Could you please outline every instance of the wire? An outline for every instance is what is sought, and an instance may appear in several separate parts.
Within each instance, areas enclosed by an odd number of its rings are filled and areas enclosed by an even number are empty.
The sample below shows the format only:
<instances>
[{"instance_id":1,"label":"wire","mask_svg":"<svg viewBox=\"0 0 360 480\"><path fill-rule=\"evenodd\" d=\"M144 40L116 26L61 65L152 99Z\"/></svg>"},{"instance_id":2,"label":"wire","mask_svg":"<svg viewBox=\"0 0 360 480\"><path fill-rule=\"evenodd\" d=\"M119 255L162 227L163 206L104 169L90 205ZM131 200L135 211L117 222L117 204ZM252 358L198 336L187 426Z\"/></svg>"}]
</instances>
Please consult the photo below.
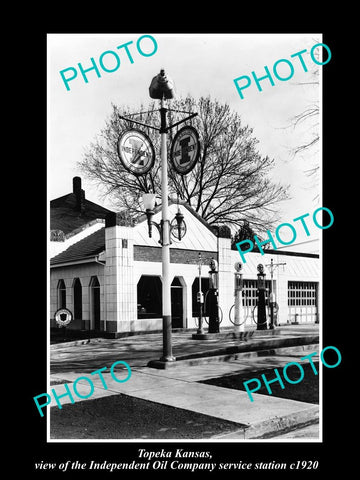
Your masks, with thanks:
<instances>
[{"instance_id":1,"label":"wire","mask_svg":"<svg viewBox=\"0 0 360 480\"><path fill-rule=\"evenodd\" d=\"M155 109L152 109L154 110L145 111L129 114L127 114L127 117L131 117L133 116L140 115L148 113L152 113L159 110Z\"/></svg>"},{"instance_id":2,"label":"wire","mask_svg":"<svg viewBox=\"0 0 360 480\"><path fill-rule=\"evenodd\" d=\"M301 242L294 244L291 245L291 247L295 246L309 243L317 242L320 240L318 239L312 239L314 240L310 240L302 242ZM276 248L279 250L280 249L289 248L290 245L286 246Z\"/></svg>"}]
</instances>

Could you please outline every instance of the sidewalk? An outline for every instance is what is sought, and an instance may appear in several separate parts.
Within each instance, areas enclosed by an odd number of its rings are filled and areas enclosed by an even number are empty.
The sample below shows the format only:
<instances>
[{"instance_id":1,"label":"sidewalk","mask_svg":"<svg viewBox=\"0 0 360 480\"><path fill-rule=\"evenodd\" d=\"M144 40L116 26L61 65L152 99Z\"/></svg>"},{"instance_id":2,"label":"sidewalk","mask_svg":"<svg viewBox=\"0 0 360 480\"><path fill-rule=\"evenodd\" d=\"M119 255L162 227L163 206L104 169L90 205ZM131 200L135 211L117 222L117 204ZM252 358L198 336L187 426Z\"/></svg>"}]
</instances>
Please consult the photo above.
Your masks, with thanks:
<instances>
[{"instance_id":1,"label":"sidewalk","mask_svg":"<svg viewBox=\"0 0 360 480\"><path fill-rule=\"evenodd\" d=\"M230 441L259 438L300 425L318 422L319 413L318 405L257 394L253 394L255 401L251 402L246 392L199 383L199 381L228 374L249 371L256 375L256 371L265 368L279 368L292 361L299 361L302 356L315 351L319 353L317 326L292 326L280 328L274 332L259 333L245 342L229 338L219 338L211 340L192 340L189 332L173 333L173 353L180 360L176 362L176 368L158 369L148 367L148 361L160 358L162 351L162 334L139 335L112 340L102 339L93 339L88 343L77 343L52 345L50 351L51 361L51 382L66 381L69 385L77 379L105 366L109 368L116 360L124 360L131 366L132 376L126 383L118 383L111 379L110 373L102 373L109 388L105 389L98 375L91 377L95 387L94 392L89 400L110 395L123 394L235 422L240 426L237 432L215 438ZM89 393L89 383L81 379L77 384L77 391L85 396ZM56 392L63 393L65 388L60 385L52 385ZM288 343L290 338L295 345L281 347L281 342ZM295 346L300 340L306 343ZM87 401L76 398L76 401Z\"/></svg>"},{"instance_id":2,"label":"sidewalk","mask_svg":"<svg viewBox=\"0 0 360 480\"><path fill-rule=\"evenodd\" d=\"M96 367L100 368L117 360L124 360L131 366L147 366L150 361L158 360L162 355L162 333L149 333L115 339L97 338L54 344L50 346L50 361L51 373L71 371L93 371ZM300 345L319 342L319 325L294 325L290 326L280 327L275 330L255 331L249 331L249 336L244 340L228 337L219 337L215 334L212 340L192 340L192 331L172 332L172 338L173 355L178 359L172 366L178 365L180 360L188 360L219 355L233 354L237 352L273 349L280 346ZM232 331L223 329L224 333Z\"/></svg>"}]
</instances>

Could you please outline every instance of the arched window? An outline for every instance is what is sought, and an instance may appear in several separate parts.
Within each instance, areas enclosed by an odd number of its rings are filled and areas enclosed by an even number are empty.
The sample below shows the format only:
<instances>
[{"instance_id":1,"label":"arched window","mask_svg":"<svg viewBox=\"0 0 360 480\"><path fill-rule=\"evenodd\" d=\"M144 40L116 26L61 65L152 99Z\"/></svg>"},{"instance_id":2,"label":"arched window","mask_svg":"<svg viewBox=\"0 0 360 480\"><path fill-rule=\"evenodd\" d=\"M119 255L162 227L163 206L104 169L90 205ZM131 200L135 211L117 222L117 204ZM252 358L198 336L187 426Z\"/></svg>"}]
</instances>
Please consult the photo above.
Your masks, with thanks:
<instances>
[{"instance_id":1,"label":"arched window","mask_svg":"<svg viewBox=\"0 0 360 480\"><path fill-rule=\"evenodd\" d=\"M73 315L74 313L74 319L82 319L82 286L79 278L75 278L73 284L73 298L74 310Z\"/></svg>"},{"instance_id":2,"label":"arched window","mask_svg":"<svg viewBox=\"0 0 360 480\"><path fill-rule=\"evenodd\" d=\"M183 290L183 286L179 277L175 277L171 284L171 310L172 324L172 328L183 328L184 319Z\"/></svg>"},{"instance_id":3,"label":"arched window","mask_svg":"<svg viewBox=\"0 0 360 480\"><path fill-rule=\"evenodd\" d=\"M61 279L58 281L57 290L57 307L58 309L62 308L66 308L66 288L65 283L63 279Z\"/></svg>"},{"instance_id":4,"label":"arched window","mask_svg":"<svg viewBox=\"0 0 360 480\"><path fill-rule=\"evenodd\" d=\"M100 313L101 309L100 304L100 284L97 276L92 276L89 283L90 291L90 313L91 329L100 330Z\"/></svg>"}]
</instances>

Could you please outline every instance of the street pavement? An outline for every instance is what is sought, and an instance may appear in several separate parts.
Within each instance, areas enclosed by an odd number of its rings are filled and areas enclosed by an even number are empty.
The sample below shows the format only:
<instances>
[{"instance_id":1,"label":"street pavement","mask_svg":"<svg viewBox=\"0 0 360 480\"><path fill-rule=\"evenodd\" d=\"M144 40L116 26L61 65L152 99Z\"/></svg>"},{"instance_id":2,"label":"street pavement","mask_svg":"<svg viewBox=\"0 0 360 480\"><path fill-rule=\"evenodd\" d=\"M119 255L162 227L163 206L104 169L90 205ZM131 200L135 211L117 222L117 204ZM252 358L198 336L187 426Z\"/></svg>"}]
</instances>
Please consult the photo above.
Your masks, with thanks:
<instances>
[{"instance_id":1,"label":"street pavement","mask_svg":"<svg viewBox=\"0 0 360 480\"><path fill-rule=\"evenodd\" d=\"M252 403L245 391L219 387L198 382L211 378L237 373L252 372L255 378L257 371L272 368L281 368L289 362L302 362L301 357L319 350L318 342L309 343L318 333L318 325L296 325L277 329L273 332L257 332L246 341L227 337L208 340L193 340L190 332L172 332L173 352L178 359L172 368L159 369L148 367L149 361L159 359L162 354L162 334L145 334L113 339L100 338L63 344L55 344L50 346L50 384L58 395L64 394L64 386L56 382L67 382L71 391L73 382L82 376L90 378L95 388L89 400L109 395L123 394L178 408L186 409L237 423L240 429L230 434L215 436L212 441L234 441L263 438L280 435L287 440L299 437L319 441L319 430L314 426L303 431L304 437L296 433L296 428L319 422L319 405L254 393ZM131 378L123 383L116 382L111 376L110 368L113 363L120 360L127 362L131 368ZM76 382L77 393L85 397L89 392L89 383L85 378ZM308 335L308 344L282 347L282 342L295 341ZM129 371L118 366L115 372L118 379L125 378ZM103 379L90 373L107 366L107 370L102 371ZM69 397L63 397L61 403L71 402ZM76 402L88 400L75 397ZM318 362L318 354L312 360ZM223 352L232 352L225 356Z\"/></svg>"}]
</instances>

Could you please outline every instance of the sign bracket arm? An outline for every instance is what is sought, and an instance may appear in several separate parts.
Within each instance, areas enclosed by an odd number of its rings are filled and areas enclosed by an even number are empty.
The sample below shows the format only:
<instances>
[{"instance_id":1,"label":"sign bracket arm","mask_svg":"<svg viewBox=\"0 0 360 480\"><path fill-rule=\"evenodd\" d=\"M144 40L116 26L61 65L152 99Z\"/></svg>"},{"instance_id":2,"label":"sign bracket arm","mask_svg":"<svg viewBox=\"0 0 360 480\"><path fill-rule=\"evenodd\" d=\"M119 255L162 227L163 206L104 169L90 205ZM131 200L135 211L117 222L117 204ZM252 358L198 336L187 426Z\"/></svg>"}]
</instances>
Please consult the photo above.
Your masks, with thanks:
<instances>
[{"instance_id":1,"label":"sign bracket arm","mask_svg":"<svg viewBox=\"0 0 360 480\"><path fill-rule=\"evenodd\" d=\"M148 128L151 128L158 131L161 130L157 127L154 127L154 126L137 121L120 115L118 117L121 119L137 124Z\"/></svg>"},{"instance_id":2,"label":"sign bracket arm","mask_svg":"<svg viewBox=\"0 0 360 480\"><path fill-rule=\"evenodd\" d=\"M145 127L150 128L155 130L160 131L160 128L156 127L155 127L152 125L146 124L142 122L137 121L124 116L118 115L118 116L120 119L128 121ZM194 113L189 116L169 126L167 126L167 130L171 129L180 124L198 115L198 113Z\"/></svg>"},{"instance_id":3,"label":"sign bracket arm","mask_svg":"<svg viewBox=\"0 0 360 480\"><path fill-rule=\"evenodd\" d=\"M194 113L188 117L185 118L167 127L168 130L171 129L176 126L194 117L198 115L198 113Z\"/></svg>"}]
</instances>

